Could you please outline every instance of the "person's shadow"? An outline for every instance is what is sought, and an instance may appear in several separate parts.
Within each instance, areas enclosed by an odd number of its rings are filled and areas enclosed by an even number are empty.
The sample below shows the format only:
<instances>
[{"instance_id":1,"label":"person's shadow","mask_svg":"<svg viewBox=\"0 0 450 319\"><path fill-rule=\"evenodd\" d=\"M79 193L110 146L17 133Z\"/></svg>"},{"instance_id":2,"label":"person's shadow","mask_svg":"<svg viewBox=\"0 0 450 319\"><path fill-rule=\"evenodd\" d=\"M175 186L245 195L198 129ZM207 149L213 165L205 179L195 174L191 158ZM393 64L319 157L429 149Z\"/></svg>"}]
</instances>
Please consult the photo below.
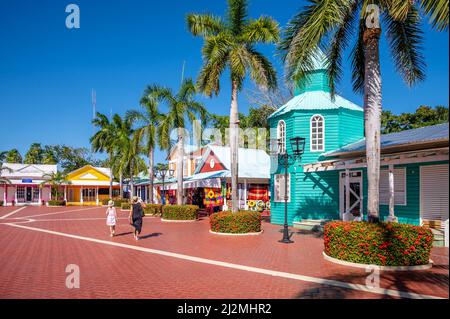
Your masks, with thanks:
<instances>
[{"instance_id":1,"label":"person's shadow","mask_svg":"<svg viewBox=\"0 0 450 319\"><path fill-rule=\"evenodd\" d=\"M123 236L133 234L133 232L125 232L123 233L115 234L115 237Z\"/></svg>"},{"instance_id":2,"label":"person's shadow","mask_svg":"<svg viewBox=\"0 0 450 319\"><path fill-rule=\"evenodd\" d=\"M157 237L163 234L161 233L150 233L152 234L143 235L145 236L140 236L140 239L145 239L153 237Z\"/></svg>"}]
</instances>

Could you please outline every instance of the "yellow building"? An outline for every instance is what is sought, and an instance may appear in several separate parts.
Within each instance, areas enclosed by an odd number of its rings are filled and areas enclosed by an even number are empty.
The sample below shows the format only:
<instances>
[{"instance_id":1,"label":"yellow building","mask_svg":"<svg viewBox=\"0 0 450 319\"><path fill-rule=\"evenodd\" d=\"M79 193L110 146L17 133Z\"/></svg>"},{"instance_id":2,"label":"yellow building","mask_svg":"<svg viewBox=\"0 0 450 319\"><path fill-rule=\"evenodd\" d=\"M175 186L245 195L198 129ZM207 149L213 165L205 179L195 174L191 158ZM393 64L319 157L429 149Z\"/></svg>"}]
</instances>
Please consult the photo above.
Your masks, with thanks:
<instances>
[{"instance_id":1,"label":"yellow building","mask_svg":"<svg viewBox=\"0 0 450 319\"><path fill-rule=\"evenodd\" d=\"M113 192L112 197L109 193L110 179L111 172L109 168L94 167L89 164L70 173L67 178L69 182L64 188L64 198L68 206L69 205L101 205L102 200L117 197L119 194L119 185L117 182L113 182Z\"/></svg>"}]
</instances>

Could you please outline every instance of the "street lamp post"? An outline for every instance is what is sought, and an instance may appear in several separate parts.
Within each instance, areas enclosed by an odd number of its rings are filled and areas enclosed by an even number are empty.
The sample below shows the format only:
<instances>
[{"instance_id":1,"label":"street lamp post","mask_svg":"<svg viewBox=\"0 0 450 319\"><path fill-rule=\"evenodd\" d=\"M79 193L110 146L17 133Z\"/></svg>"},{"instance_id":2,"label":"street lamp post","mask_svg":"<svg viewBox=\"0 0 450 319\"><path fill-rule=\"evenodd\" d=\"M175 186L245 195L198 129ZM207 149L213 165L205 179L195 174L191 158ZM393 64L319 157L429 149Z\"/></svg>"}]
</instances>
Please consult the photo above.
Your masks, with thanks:
<instances>
[{"instance_id":1,"label":"street lamp post","mask_svg":"<svg viewBox=\"0 0 450 319\"><path fill-rule=\"evenodd\" d=\"M283 238L278 242L285 243L292 243L294 242L290 239L288 225L288 205L289 195L287 191L288 189L288 171L289 165L294 164L297 160L304 153L305 143L305 138L299 137L294 137L290 139L292 151L292 154L288 154L286 148L281 139L278 139L277 147L278 162L284 166L284 204L285 202L284 213Z\"/></svg>"},{"instance_id":2,"label":"street lamp post","mask_svg":"<svg viewBox=\"0 0 450 319\"><path fill-rule=\"evenodd\" d=\"M174 175L174 171L173 169L169 169L164 168L160 169L156 169L154 175L156 178L162 181L162 193L161 195L162 205L165 205L165 181L167 174L171 179ZM163 201L163 197L164 195L164 199Z\"/></svg>"}]
</instances>

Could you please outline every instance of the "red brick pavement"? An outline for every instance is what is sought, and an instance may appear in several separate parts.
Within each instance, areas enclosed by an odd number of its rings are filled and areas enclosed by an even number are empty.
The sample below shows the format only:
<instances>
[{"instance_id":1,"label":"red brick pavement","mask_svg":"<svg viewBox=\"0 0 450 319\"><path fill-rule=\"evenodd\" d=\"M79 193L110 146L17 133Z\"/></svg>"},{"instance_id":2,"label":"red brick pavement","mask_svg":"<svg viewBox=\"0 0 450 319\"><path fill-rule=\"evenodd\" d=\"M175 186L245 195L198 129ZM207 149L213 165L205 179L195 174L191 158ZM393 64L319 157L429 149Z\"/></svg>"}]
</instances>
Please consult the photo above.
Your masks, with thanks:
<instances>
[{"instance_id":1,"label":"red brick pavement","mask_svg":"<svg viewBox=\"0 0 450 319\"><path fill-rule=\"evenodd\" d=\"M386 296L348 289L289 279L189 261L138 251L28 230L20 229L4 224L0 221L0 298L7 298L187 298L382 298ZM264 234L253 237L225 237L208 234L208 219L193 223L165 223L156 218L145 218L142 236L148 237L136 243L130 233L131 229L126 220L127 212L118 212L121 217L117 230L119 236L111 239L104 218L105 208L94 209L73 207L57 208L42 208L30 207L11 216L16 218L34 215L34 222L21 224L22 225L104 240L183 254L243 265L353 283L364 284L367 275L364 270L344 267L325 261L322 256L322 240L310 234L293 234L294 244L286 245L276 242L281 236L278 226L264 224ZM433 259L436 264L431 270L403 273L382 272L381 283L383 288L426 294L448 298L448 248L433 249ZM78 264L81 270L81 288L72 290L65 288L66 264ZM19 220L9 219L3 222L15 222Z\"/></svg>"}]
</instances>

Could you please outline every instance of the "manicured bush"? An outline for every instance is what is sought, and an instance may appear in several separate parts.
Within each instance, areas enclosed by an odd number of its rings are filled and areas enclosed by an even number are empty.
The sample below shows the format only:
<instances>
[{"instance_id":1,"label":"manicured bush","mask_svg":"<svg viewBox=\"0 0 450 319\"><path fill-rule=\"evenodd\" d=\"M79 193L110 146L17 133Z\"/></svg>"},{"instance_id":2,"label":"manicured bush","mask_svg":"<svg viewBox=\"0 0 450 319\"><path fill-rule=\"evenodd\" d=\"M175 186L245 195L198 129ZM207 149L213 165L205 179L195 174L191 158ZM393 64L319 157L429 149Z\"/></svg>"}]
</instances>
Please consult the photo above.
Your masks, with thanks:
<instances>
[{"instance_id":1,"label":"manicured bush","mask_svg":"<svg viewBox=\"0 0 450 319\"><path fill-rule=\"evenodd\" d=\"M222 233L230 233L235 234L252 233L261 232L261 215L259 212L249 211L240 211L236 213L228 212L221 212L214 214L210 215L210 223L211 231Z\"/></svg>"},{"instance_id":2,"label":"manicured bush","mask_svg":"<svg viewBox=\"0 0 450 319\"><path fill-rule=\"evenodd\" d=\"M0 200L0 206L3 206L4 202L3 200Z\"/></svg>"},{"instance_id":3,"label":"manicured bush","mask_svg":"<svg viewBox=\"0 0 450 319\"><path fill-rule=\"evenodd\" d=\"M342 260L356 263L392 266L405 266L424 265L429 263L431 249L433 242L433 235L430 229L423 227L397 223L378 223L333 221L326 224L324 228L324 240L325 252L328 256Z\"/></svg>"},{"instance_id":4,"label":"manicured bush","mask_svg":"<svg viewBox=\"0 0 450 319\"><path fill-rule=\"evenodd\" d=\"M49 200L48 203L49 206L65 206L66 204L67 203L63 200Z\"/></svg>"},{"instance_id":5,"label":"manicured bush","mask_svg":"<svg viewBox=\"0 0 450 319\"><path fill-rule=\"evenodd\" d=\"M194 220L198 219L198 215L199 207L195 205L164 205L162 208L162 218L166 220Z\"/></svg>"},{"instance_id":6,"label":"manicured bush","mask_svg":"<svg viewBox=\"0 0 450 319\"><path fill-rule=\"evenodd\" d=\"M113 200L114 202L114 207L122 207L122 204L125 203L129 203L129 200L127 199L115 199Z\"/></svg>"},{"instance_id":7,"label":"manicured bush","mask_svg":"<svg viewBox=\"0 0 450 319\"><path fill-rule=\"evenodd\" d=\"M161 216L162 214L162 209L163 205L159 204L146 204L146 208L144 208L144 214L146 215L157 216Z\"/></svg>"},{"instance_id":8,"label":"manicured bush","mask_svg":"<svg viewBox=\"0 0 450 319\"><path fill-rule=\"evenodd\" d=\"M127 202L122 202L121 205L121 209L124 210L131 210L131 204Z\"/></svg>"}]
</instances>

